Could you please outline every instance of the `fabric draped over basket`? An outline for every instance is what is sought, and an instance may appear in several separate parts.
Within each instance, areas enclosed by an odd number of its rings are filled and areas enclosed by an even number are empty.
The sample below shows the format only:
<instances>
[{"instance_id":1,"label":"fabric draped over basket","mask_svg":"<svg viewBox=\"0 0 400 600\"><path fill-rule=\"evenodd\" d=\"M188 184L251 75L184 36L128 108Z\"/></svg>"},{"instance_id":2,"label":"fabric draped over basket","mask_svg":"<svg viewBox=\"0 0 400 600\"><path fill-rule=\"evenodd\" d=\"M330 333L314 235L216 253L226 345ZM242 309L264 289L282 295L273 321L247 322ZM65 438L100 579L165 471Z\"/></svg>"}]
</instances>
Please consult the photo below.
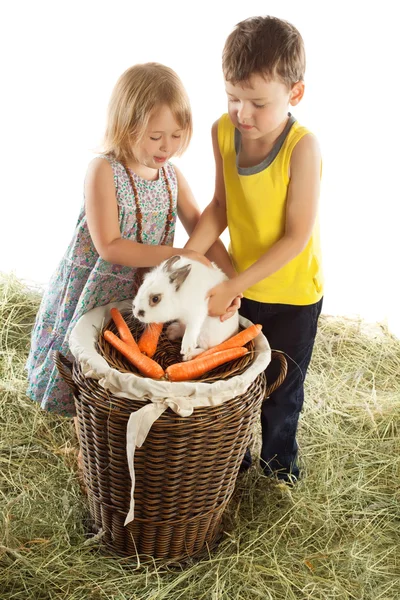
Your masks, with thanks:
<instances>
[{"instance_id":1,"label":"fabric draped over basket","mask_svg":"<svg viewBox=\"0 0 400 600\"><path fill-rule=\"evenodd\" d=\"M132 302L125 301L106 305L93 309L81 317L72 331L69 342L71 351L76 361L78 361L85 377L96 379L103 388L119 398L143 399L143 407L131 413L128 422L126 436L127 459L131 478L131 495L130 508L125 521L125 526L134 519L134 495L135 483L134 462L135 448L142 446L154 422L169 408L181 417L190 416L195 408L219 405L228 400L244 394L256 377L265 370L271 359L271 349L265 336L261 333L255 338L255 359L246 371L240 375L211 383L203 382L172 382L141 377L131 373L123 373L109 366L106 361L95 349L99 332L110 317L110 309L115 306L121 311L130 309ZM244 328L252 324L241 316L239 321Z\"/></svg>"}]
</instances>

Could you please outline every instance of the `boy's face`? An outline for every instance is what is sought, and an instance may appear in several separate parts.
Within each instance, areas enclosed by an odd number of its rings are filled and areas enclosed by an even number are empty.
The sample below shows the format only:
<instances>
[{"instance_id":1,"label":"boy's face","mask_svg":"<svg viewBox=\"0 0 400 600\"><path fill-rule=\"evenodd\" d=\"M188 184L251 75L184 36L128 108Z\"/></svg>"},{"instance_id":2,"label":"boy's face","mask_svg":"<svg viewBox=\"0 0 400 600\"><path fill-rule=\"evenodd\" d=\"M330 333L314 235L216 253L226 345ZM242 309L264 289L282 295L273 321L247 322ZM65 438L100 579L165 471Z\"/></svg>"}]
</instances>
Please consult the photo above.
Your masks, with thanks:
<instances>
[{"instance_id":1,"label":"boy's face","mask_svg":"<svg viewBox=\"0 0 400 600\"><path fill-rule=\"evenodd\" d=\"M304 82L298 82L290 89L278 79L267 80L259 74L253 74L248 82L240 82L234 85L226 80L225 84L226 92L228 96L228 112L233 123L245 138L257 140L264 138L273 133L286 121L289 105L296 105L302 98L304 91Z\"/></svg>"}]
</instances>

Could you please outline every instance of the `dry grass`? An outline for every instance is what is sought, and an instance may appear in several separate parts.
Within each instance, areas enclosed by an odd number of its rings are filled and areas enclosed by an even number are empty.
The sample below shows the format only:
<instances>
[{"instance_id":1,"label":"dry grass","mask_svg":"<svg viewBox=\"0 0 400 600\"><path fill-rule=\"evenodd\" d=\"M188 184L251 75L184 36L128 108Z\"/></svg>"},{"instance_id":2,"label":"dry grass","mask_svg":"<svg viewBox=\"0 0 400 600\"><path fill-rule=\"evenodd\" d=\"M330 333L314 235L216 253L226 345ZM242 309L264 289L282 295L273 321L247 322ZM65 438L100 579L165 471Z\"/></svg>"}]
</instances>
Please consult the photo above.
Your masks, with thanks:
<instances>
[{"instance_id":1,"label":"dry grass","mask_svg":"<svg viewBox=\"0 0 400 600\"><path fill-rule=\"evenodd\" d=\"M268 480L255 468L241 478L226 516L226 537L216 552L206 560L175 570L152 564L135 568L126 561L102 554L99 540L89 537L85 531L86 505L77 481L75 437L69 421L43 412L24 396L25 374L23 369L29 344L29 333L41 297L13 277L3 277L0 281L0 410L1 432L0 457L0 504L2 516L0 534L0 594L2 599L135 600L253 600L332 599L395 600L400 597L400 514L399 510L400 418L400 343L379 326L367 333L362 322L323 317L307 382L307 399L299 430L300 451L304 478L292 489Z\"/></svg>"}]
</instances>

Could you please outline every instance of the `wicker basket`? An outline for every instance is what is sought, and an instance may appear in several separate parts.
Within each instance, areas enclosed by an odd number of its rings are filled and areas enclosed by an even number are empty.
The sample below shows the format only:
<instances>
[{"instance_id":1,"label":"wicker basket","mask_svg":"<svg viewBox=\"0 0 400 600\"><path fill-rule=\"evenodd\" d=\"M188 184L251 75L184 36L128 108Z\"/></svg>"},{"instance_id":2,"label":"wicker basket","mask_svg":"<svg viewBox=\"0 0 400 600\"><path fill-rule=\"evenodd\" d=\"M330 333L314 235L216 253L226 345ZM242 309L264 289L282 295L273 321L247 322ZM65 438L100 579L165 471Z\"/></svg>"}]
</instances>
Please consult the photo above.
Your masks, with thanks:
<instances>
[{"instance_id":1,"label":"wicker basket","mask_svg":"<svg viewBox=\"0 0 400 600\"><path fill-rule=\"evenodd\" d=\"M144 558L149 557L171 561L182 561L214 546L220 538L222 515L233 491L239 468L258 416L262 400L281 384L286 375L287 366L284 356L274 352L272 357L281 361L281 373L276 382L266 390L265 373L260 374L244 394L216 406L196 408L190 417L180 417L168 408L153 425L142 447L136 449L134 461L136 481L135 486L135 518L130 524L123 526L130 502L130 480L126 454L126 428L130 414L143 407L144 401L113 396L100 386L97 380L85 377L77 360L72 364L59 353L55 353L55 361L61 375L74 391L90 513L96 527L104 531L103 539L108 548L120 555ZM244 370L254 356L250 353L243 358L218 368L205 381L233 377ZM171 342L162 334L156 359L164 368L179 357L180 342ZM133 367L119 358L111 347L100 341L97 349L111 366L124 370L135 371ZM127 319L133 334L137 338L142 326L137 322ZM105 325L112 330L112 323Z\"/></svg>"}]
</instances>

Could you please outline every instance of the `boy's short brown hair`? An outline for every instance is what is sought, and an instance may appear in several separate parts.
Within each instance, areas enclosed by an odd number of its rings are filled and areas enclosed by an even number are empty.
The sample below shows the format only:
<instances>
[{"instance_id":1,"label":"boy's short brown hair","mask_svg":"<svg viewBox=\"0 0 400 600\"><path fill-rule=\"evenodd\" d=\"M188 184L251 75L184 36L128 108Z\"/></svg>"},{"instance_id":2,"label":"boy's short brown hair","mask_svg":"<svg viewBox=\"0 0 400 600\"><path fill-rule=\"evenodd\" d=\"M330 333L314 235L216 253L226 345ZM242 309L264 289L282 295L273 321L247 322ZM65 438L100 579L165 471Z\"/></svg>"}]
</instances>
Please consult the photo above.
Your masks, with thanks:
<instances>
[{"instance_id":1,"label":"boy's short brown hair","mask_svg":"<svg viewBox=\"0 0 400 600\"><path fill-rule=\"evenodd\" d=\"M233 84L248 81L253 74L259 74L267 78L278 78L290 88L297 82L304 80L305 64L305 54L303 40L298 30L288 22L271 16L250 18L238 23L226 41L223 53L223 71L225 79Z\"/></svg>"}]
</instances>

